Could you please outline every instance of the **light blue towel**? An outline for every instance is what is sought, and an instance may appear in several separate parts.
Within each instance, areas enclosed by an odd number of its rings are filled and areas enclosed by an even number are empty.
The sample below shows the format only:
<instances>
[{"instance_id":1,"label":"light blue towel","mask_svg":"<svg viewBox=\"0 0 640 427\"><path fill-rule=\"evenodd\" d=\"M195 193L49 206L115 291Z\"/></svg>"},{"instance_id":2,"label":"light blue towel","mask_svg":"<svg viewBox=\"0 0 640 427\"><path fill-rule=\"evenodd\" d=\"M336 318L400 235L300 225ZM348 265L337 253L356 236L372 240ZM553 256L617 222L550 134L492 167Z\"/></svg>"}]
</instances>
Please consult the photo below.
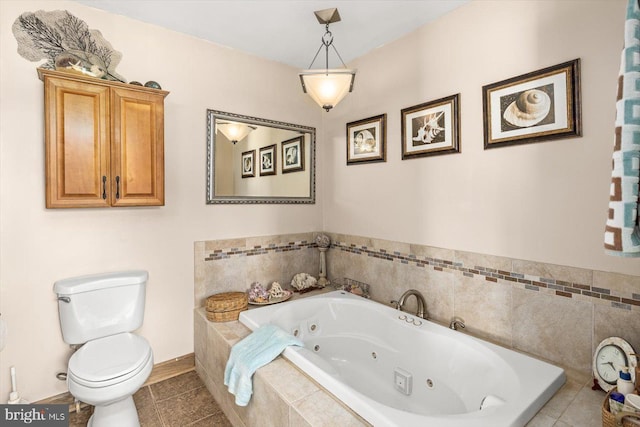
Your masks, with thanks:
<instances>
[{"instance_id":1,"label":"light blue towel","mask_svg":"<svg viewBox=\"0 0 640 427\"><path fill-rule=\"evenodd\" d=\"M233 346L225 369L224 382L230 392L236 396L235 403L239 406L247 406L252 394L252 377L255 371L273 360L289 345L304 346L302 342L275 325L268 324L260 327L242 340Z\"/></svg>"}]
</instances>

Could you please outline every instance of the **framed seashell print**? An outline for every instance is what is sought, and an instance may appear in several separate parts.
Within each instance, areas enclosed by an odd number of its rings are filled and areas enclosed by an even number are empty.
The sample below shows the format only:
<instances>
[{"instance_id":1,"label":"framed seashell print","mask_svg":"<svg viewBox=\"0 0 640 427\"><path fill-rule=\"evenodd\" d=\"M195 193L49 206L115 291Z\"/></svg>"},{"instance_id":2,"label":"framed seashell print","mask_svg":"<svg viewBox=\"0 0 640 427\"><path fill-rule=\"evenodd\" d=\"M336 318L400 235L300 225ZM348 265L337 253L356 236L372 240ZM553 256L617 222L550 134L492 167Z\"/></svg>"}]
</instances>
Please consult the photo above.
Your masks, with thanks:
<instances>
[{"instance_id":1,"label":"framed seashell print","mask_svg":"<svg viewBox=\"0 0 640 427\"><path fill-rule=\"evenodd\" d=\"M484 139L484 149L489 148L581 136L580 65L580 58L495 83L483 87Z\"/></svg>"},{"instance_id":2,"label":"framed seashell print","mask_svg":"<svg viewBox=\"0 0 640 427\"><path fill-rule=\"evenodd\" d=\"M259 159L260 163L259 166L260 176L267 176L276 174L276 156L277 152L276 147L276 144L260 148L259 153Z\"/></svg>"},{"instance_id":3,"label":"framed seashell print","mask_svg":"<svg viewBox=\"0 0 640 427\"><path fill-rule=\"evenodd\" d=\"M304 164L305 157L304 144L304 136L297 136L297 137L281 142L282 173L286 173L304 171L305 162Z\"/></svg>"},{"instance_id":4,"label":"framed seashell print","mask_svg":"<svg viewBox=\"0 0 640 427\"><path fill-rule=\"evenodd\" d=\"M452 153L460 153L460 132L459 105L460 93L450 96L403 109L401 110L402 160L427 156Z\"/></svg>"},{"instance_id":5,"label":"framed seashell print","mask_svg":"<svg viewBox=\"0 0 640 427\"><path fill-rule=\"evenodd\" d=\"M346 124L347 134L347 165L375 162L386 162L386 114L380 115L348 123Z\"/></svg>"},{"instance_id":6,"label":"framed seashell print","mask_svg":"<svg viewBox=\"0 0 640 427\"><path fill-rule=\"evenodd\" d=\"M241 170L242 172L241 177L244 178L255 177L255 160L256 150L252 150L250 151L246 151L242 153L241 160Z\"/></svg>"}]
</instances>

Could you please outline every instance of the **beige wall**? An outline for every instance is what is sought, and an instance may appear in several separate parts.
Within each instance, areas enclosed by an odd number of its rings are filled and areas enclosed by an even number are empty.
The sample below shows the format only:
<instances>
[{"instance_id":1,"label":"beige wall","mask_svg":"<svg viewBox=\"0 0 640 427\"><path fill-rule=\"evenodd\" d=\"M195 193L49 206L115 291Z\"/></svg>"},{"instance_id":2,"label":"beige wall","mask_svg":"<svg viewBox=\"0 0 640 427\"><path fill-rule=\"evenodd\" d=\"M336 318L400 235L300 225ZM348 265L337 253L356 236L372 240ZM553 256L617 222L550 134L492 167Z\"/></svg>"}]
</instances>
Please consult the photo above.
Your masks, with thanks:
<instances>
[{"instance_id":1,"label":"beige wall","mask_svg":"<svg viewBox=\"0 0 640 427\"><path fill-rule=\"evenodd\" d=\"M640 275L640 262L636 259L620 259L604 255L603 236L607 214L613 138L614 109L626 0L569 1L498 1L484 0L471 2L398 41L382 47L349 65L359 69L353 93L327 116L324 167L324 230L577 267ZM582 60L583 137L487 150L483 149L482 86L577 58ZM462 153L401 161L400 132L400 109L460 92L461 136ZM345 123L384 113L388 114L388 162L345 167Z\"/></svg>"},{"instance_id":2,"label":"beige wall","mask_svg":"<svg viewBox=\"0 0 640 427\"><path fill-rule=\"evenodd\" d=\"M10 388L8 376L10 366L16 366L20 391L25 398L33 401L65 391L65 384L55 379L55 373L66 370L68 351L59 331L57 307L52 288L54 280L76 275L132 268L147 269L150 274L144 325L139 332L150 340L157 363L193 351L193 307L194 284L193 241L231 237L304 232L320 229L321 223L320 204L296 206L286 205L237 206L205 205L206 143L206 108L214 109L321 128L321 111L299 88L297 70L173 32L65 1L4 1L0 3L0 224L1 237L0 286L0 311L9 328L9 339L0 356L0 402L6 402ZM100 33L124 56L116 71L130 80L156 80L170 93L165 103L165 137L166 207L157 208L46 210L44 204L43 84L37 77L36 64L19 56L11 28L14 21L22 12L44 10L68 10ZM240 90L253 96L238 96Z\"/></svg>"}]
</instances>

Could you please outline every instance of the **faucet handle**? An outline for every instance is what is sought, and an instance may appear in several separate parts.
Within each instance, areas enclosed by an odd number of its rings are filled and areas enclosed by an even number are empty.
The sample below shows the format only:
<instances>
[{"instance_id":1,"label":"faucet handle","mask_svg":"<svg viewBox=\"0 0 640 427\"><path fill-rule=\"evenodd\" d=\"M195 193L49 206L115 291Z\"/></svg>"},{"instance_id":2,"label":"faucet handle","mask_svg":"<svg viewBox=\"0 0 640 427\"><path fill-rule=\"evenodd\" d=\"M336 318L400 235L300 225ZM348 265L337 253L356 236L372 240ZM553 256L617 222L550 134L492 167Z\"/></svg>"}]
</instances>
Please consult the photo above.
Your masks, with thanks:
<instances>
[{"instance_id":1,"label":"faucet handle","mask_svg":"<svg viewBox=\"0 0 640 427\"><path fill-rule=\"evenodd\" d=\"M393 300L391 300L390 303L391 304L397 309L398 309L399 311L400 307L399 301Z\"/></svg>"},{"instance_id":2,"label":"faucet handle","mask_svg":"<svg viewBox=\"0 0 640 427\"><path fill-rule=\"evenodd\" d=\"M460 328L464 329L466 326L463 319L456 317L454 317L451 322L450 325L450 329L454 330L458 330L458 328Z\"/></svg>"}]
</instances>

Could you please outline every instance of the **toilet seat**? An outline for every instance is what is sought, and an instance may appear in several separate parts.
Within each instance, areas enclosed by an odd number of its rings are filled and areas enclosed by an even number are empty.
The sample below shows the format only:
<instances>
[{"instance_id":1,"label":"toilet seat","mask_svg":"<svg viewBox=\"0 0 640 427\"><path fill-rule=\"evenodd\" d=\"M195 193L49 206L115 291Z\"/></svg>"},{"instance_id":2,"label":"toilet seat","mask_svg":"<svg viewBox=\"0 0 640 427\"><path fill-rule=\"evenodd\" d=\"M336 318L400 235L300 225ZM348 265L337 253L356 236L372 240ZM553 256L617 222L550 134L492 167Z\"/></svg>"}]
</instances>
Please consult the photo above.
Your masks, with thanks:
<instances>
[{"instance_id":1,"label":"toilet seat","mask_svg":"<svg viewBox=\"0 0 640 427\"><path fill-rule=\"evenodd\" d=\"M102 388L125 381L135 376L144 369L152 355L151 347L144 338L130 333L122 333L90 341L74 353L69 361L68 370L69 379L81 385L92 388Z\"/></svg>"}]
</instances>

